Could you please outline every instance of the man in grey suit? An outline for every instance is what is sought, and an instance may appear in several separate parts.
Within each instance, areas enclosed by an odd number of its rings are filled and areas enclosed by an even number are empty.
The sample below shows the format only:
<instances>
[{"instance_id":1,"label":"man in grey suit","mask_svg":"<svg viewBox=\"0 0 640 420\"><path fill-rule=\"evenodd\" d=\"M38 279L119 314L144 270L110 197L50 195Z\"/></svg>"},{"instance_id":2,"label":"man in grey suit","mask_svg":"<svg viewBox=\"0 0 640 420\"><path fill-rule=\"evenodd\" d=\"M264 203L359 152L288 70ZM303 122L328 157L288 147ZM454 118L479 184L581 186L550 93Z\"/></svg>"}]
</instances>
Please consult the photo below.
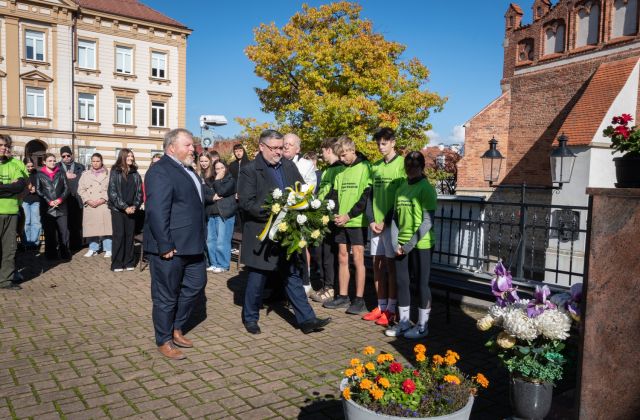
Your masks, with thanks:
<instances>
[{"instance_id":1,"label":"man in grey suit","mask_svg":"<svg viewBox=\"0 0 640 420\"><path fill-rule=\"evenodd\" d=\"M247 331L252 334L258 334L262 331L258 325L260 307L265 283L269 275L279 273L285 278L284 283L285 289L293 308L298 325L304 334L320 330L330 322L330 318L321 319L317 318L307 299L302 283L301 268L307 264L303 261L287 261L284 247L267 239L261 242L257 237L264 228L270 214L264 207L265 199L276 187L282 190L304 180L294 163L286 159L282 159L284 142L282 134L274 130L265 130L261 135L259 141L260 152L254 160L242 166L238 181L239 206L243 214L243 250L240 261L249 269L243 307L243 322Z\"/></svg>"}]
</instances>

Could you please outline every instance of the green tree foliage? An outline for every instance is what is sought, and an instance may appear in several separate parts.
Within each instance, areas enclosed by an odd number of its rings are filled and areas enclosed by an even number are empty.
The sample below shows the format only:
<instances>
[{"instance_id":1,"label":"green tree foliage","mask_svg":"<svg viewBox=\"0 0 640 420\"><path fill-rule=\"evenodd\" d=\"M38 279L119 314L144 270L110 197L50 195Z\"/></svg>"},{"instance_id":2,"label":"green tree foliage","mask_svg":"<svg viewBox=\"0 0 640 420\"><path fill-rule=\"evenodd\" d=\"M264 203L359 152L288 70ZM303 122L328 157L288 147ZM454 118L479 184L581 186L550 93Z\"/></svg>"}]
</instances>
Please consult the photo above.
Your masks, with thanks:
<instances>
[{"instance_id":1,"label":"green tree foliage","mask_svg":"<svg viewBox=\"0 0 640 420\"><path fill-rule=\"evenodd\" d=\"M315 8L304 5L302 11L297 13L280 29L274 23L262 24L254 30L255 44L246 48L245 53L255 64L255 73L266 81L266 87L256 89L263 111L274 114L278 128L295 131L303 140L305 149L315 149L323 138L347 134L355 140L359 150L370 156L377 154L375 143L365 141L378 127L387 126L396 129L398 146L402 149L420 149L428 142L425 132L432 127L427 121L431 112L440 111L447 100L424 88L430 72L418 59L400 60L406 46L387 40L381 34L374 32L372 23L360 17L361 6L348 2L337 2ZM255 121L236 119L244 126L247 135L256 127Z\"/></svg>"}]
</instances>

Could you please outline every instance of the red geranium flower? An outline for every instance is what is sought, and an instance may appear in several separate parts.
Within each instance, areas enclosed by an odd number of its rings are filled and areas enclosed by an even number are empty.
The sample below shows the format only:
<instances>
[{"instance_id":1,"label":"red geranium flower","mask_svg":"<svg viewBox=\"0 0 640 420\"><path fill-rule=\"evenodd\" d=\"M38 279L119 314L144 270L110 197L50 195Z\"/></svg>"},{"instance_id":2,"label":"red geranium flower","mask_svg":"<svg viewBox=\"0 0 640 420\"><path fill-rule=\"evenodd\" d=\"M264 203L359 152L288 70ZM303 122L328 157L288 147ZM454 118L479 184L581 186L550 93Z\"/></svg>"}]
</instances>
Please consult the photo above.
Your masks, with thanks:
<instances>
[{"instance_id":1,"label":"red geranium flower","mask_svg":"<svg viewBox=\"0 0 640 420\"><path fill-rule=\"evenodd\" d=\"M410 394L411 394L415 391L416 387L414 382L410 379L406 379L402 384L402 388L405 393Z\"/></svg>"},{"instance_id":2,"label":"red geranium flower","mask_svg":"<svg viewBox=\"0 0 640 420\"><path fill-rule=\"evenodd\" d=\"M622 135L626 140L629 137L630 133L629 129L626 126L620 125L614 129L614 133L618 135Z\"/></svg>"},{"instance_id":3,"label":"red geranium flower","mask_svg":"<svg viewBox=\"0 0 640 420\"><path fill-rule=\"evenodd\" d=\"M622 114L621 117L620 117L623 122L624 126L625 125L630 122L633 121L633 117L629 114Z\"/></svg>"},{"instance_id":4,"label":"red geranium flower","mask_svg":"<svg viewBox=\"0 0 640 420\"><path fill-rule=\"evenodd\" d=\"M413 373L414 376L417 377L421 374L419 372L418 370L414 370Z\"/></svg>"},{"instance_id":5,"label":"red geranium flower","mask_svg":"<svg viewBox=\"0 0 640 420\"><path fill-rule=\"evenodd\" d=\"M389 369L391 373L399 373L403 371L403 365L397 362L394 362L389 365Z\"/></svg>"}]
</instances>

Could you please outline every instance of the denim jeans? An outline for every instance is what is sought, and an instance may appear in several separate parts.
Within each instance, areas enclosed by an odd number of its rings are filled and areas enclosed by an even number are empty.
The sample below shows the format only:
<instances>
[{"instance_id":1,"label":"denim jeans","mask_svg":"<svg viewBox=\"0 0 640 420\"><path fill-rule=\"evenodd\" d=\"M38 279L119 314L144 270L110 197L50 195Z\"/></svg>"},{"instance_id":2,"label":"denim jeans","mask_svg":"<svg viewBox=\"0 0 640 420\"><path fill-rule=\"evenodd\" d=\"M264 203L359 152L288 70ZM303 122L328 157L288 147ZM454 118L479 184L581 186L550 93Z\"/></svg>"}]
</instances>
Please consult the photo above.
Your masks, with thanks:
<instances>
[{"instance_id":1,"label":"denim jeans","mask_svg":"<svg viewBox=\"0 0 640 420\"><path fill-rule=\"evenodd\" d=\"M30 203L23 202L22 207L24 211L25 217L24 233L23 237L25 246L39 246L40 242L40 236L42 227L40 215L40 202Z\"/></svg>"},{"instance_id":2,"label":"denim jeans","mask_svg":"<svg viewBox=\"0 0 640 420\"><path fill-rule=\"evenodd\" d=\"M210 266L218 267L227 270L230 268L231 249L231 242L235 219L235 215L225 219L219 216L212 216L208 218L207 252Z\"/></svg>"},{"instance_id":3,"label":"denim jeans","mask_svg":"<svg viewBox=\"0 0 640 420\"><path fill-rule=\"evenodd\" d=\"M102 241L102 247L104 252L112 252L112 241L111 236L103 236L101 237L91 237L86 239L89 241L89 249L96 252L100 251L100 241Z\"/></svg>"}]
</instances>

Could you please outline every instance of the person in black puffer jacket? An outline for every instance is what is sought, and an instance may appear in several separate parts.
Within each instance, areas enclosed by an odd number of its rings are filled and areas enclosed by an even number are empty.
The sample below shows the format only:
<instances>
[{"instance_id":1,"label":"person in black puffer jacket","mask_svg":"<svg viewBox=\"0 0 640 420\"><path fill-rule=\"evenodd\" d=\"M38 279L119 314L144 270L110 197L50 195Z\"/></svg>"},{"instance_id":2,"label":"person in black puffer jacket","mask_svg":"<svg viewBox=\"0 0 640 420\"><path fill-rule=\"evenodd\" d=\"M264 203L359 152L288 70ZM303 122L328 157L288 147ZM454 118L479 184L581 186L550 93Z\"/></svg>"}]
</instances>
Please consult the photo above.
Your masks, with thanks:
<instances>
[{"instance_id":1,"label":"person in black puffer jacket","mask_svg":"<svg viewBox=\"0 0 640 420\"><path fill-rule=\"evenodd\" d=\"M36 191L41 200L40 208L42 221L44 226L45 240L45 257L48 259L55 259L59 256L63 259L70 259L69 244L69 232L67 224L67 215L68 213L67 202L70 192L65 174L57 164L55 155L47 152L44 156L45 166L37 173L36 182Z\"/></svg>"},{"instance_id":2,"label":"person in black puffer jacket","mask_svg":"<svg viewBox=\"0 0 640 420\"><path fill-rule=\"evenodd\" d=\"M221 272L228 271L230 267L231 247L231 242L237 207L235 196L236 190L236 181L229 171L226 162L220 160L215 162L213 175L205 180L205 209L208 219L207 246L210 267L206 270L214 272Z\"/></svg>"},{"instance_id":3,"label":"person in black puffer jacket","mask_svg":"<svg viewBox=\"0 0 640 420\"><path fill-rule=\"evenodd\" d=\"M124 147L120 152L110 174L108 189L108 206L111 211L112 225L112 257L111 270L115 272L130 271L134 270L134 246L133 242L136 218L136 214L143 202L142 179L138 172L133 151Z\"/></svg>"}]
</instances>

